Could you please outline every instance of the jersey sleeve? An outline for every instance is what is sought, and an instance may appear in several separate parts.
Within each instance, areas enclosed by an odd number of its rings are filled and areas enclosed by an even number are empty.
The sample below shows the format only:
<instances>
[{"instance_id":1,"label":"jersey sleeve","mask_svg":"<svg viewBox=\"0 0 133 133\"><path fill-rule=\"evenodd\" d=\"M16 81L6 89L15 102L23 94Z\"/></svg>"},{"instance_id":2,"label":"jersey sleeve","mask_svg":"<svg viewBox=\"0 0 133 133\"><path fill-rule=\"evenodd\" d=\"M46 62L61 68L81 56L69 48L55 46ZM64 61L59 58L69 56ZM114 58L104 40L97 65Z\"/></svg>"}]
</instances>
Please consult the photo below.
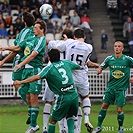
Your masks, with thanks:
<instances>
[{"instance_id":1,"label":"jersey sleeve","mask_svg":"<svg viewBox=\"0 0 133 133\"><path fill-rule=\"evenodd\" d=\"M40 73L37 74L42 78L46 78L48 73L50 69L50 66L45 66L47 67L44 67Z\"/></svg>"},{"instance_id":2,"label":"jersey sleeve","mask_svg":"<svg viewBox=\"0 0 133 133\"><path fill-rule=\"evenodd\" d=\"M72 61L67 60L67 63L68 61L70 68L71 66L72 71L73 70L77 69L81 66L77 64L72 62Z\"/></svg>"},{"instance_id":3,"label":"jersey sleeve","mask_svg":"<svg viewBox=\"0 0 133 133\"><path fill-rule=\"evenodd\" d=\"M107 68L108 67L108 63L109 59L108 56L101 64L100 66L103 70Z\"/></svg>"}]
</instances>

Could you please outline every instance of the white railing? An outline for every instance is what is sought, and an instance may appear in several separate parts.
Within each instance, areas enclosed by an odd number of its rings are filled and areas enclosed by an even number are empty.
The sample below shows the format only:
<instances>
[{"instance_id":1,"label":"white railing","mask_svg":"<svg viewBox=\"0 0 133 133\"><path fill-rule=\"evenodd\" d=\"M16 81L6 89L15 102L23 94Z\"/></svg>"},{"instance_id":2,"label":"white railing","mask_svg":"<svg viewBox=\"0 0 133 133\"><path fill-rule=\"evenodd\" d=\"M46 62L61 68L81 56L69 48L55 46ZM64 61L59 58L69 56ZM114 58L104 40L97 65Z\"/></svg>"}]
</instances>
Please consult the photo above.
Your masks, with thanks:
<instances>
[{"instance_id":1,"label":"white railing","mask_svg":"<svg viewBox=\"0 0 133 133\"><path fill-rule=\"evenodd\" d=\"M90 88L90 96L93 97L102 97L105 89L107 85L107 82L109 78L109 72L108 70L104 70L98 77L96 74L96 69L90 69L88 73ZM12 72L11 68L0 68L0 98L6 98L19 97L19 95L15 90L12 84L14 82L11 79ZM127 92L127 96L133 96L133 85L130 84L128 89ZM45 79L43 83L43 88L41 94L40 93L39 97L43 97L41 96L43 95L45 86L44 87ZM131 74L133 77L133 69L131 69Z\"/></svg>"}]
</instances>

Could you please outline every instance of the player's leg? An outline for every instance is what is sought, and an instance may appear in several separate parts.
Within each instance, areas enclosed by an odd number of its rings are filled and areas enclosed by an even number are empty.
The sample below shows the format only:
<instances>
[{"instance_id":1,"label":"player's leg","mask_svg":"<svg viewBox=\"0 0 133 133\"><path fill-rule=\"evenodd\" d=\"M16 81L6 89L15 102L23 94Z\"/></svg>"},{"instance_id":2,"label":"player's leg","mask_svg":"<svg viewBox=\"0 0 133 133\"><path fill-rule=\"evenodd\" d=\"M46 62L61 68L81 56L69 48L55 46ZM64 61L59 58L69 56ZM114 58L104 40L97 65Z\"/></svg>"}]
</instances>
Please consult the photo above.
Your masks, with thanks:
<instances>
[{"instance_id":1,"label":"player's leg","mask_svg":"<svg viewBox=\"0 0 133 133\"><path fill-rule=\"evenodd\" d=\"M73 133L74 131L74 117L73 116L77 117L78 113L78 97L77 97L71 101L70 108L69 109L66 117L67 121L68 129L68 133ZM78 131L76 132L78 133Z\"/></svg>"},{"instance_id":2,"label":"player's leg","mask_svg":"<svg viewBox=\"0 0 133 133\"><path fill-rule=\"evenodd\" d=\"M103 98L102 102L103 102L100 110L98 116L98 121L97 126L94 130L93 133L98 133L102 131L102 124L106 116L106 114L107 110L110 105L110 104L114 104L115 98L115 92L113 90L105 92Z\"/></svg>"},{"instance_id":3,"label":"player's leg","mask_svg":"<svg viewBox=\"0 0 133 133\"><path fill-rule=\"evenodd\" d=\"M53 103L55 94L52 92L48 86L47 82L45 80L45 89L44 94L42 99L44 102L45 103L43 111L43 133L47 133L47 132L48 128L47 130L50 115L51 107Z\"/></svg>"},{"instance_id":4,"label":"player's leg","mask_svg":"<svg viewBox=\"0 0 133 133\"><path fill-rule=\"evenodd\" d=\"M86 127L88 132L91 132L93 129L93 127L89 119L91 107L91 103L89 97L89 84L87 80L85 83L81 84L76 84L78 94L79 94L82 99L82 104L84 115L84 124Z\"/></svg>"},{"instance_id":5,"label":"player's leg","mask_svg":"<svg viewBox=\"0 0 133 133\"><path fill-rule=\"evenodd\" d=\"M117 114L118 128L118 132L123 133L123 127L124 117L123 106L125 105L126 99L126 92L124 91L116 91L116 100L117 110Z\"/></svg>"},{"instance_id":6,"label":"player's leg","mask_svg":"<svg viewBox=\"0 0 133 133\"><path fill-rule=\"evenodd\" d=\"M60 133L67 133L67 122L65 117L63 118L59 121L58 122Z\"/></svg>"}]
</instances>

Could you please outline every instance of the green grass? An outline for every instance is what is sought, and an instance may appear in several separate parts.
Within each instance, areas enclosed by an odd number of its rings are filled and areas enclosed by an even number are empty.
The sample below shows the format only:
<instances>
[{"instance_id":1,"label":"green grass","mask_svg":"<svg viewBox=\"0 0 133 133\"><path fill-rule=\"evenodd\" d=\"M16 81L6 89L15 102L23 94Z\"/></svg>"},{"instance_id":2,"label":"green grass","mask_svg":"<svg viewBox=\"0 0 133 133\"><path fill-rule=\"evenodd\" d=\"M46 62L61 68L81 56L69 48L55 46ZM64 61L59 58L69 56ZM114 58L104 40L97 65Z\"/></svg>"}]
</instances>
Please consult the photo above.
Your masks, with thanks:
<instances>
[{"instance_id":1,"label":"green grass","mask_svg":"<svg viewBox=\"0 0 133 133\"><path fill-rule=\"evenodd\" d=\"M25 105L21 106L0 106L0 133L25 133L25 131L28 127L25 123L25 122L27 118L27 106ZM108 109L107 115L103 123L103 132L106 133L117 133L117 121L116 117L117 117L116 113L116 109L115 105L111 106L110 105L109 111ZM128 104L124 107L125 117L124 125L125 129L125 133L133 133L133 106L132 104ZM97 117L99 110L101 106L100 104L93 104L92 107L91 111L90 120L94 127L96 126L97 122ZM38 125L40 126L40 130L36 133L42 133L42 121L43 105L40 106L40 111L38 119ZM87 133L86 129L82 121L82 129L81 133ZM58 125L57 123L56 129L56 133L59 133L58 129Z\"/></svg>"}]
</instances>

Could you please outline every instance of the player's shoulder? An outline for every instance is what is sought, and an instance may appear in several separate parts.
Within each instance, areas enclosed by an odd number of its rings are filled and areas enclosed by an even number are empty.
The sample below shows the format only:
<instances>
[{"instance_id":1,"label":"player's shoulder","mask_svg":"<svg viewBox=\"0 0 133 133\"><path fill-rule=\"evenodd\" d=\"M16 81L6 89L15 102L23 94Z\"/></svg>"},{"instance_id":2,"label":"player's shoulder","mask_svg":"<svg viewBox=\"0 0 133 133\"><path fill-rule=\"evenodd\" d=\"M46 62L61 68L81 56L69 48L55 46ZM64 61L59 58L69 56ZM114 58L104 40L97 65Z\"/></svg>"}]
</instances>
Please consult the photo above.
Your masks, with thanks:
<instances>
[{"instance_id":1,"label":"player's shoulder","mask_svg":"<svg viewBox=\"0 0 133 133\"><path fill-rule=\"evenodd\" d=\"M123 55L123 60L125 60L125 59L133 61L133 58L130 56L123 54L122 57Z\"/></svg>"}]
</instances>

